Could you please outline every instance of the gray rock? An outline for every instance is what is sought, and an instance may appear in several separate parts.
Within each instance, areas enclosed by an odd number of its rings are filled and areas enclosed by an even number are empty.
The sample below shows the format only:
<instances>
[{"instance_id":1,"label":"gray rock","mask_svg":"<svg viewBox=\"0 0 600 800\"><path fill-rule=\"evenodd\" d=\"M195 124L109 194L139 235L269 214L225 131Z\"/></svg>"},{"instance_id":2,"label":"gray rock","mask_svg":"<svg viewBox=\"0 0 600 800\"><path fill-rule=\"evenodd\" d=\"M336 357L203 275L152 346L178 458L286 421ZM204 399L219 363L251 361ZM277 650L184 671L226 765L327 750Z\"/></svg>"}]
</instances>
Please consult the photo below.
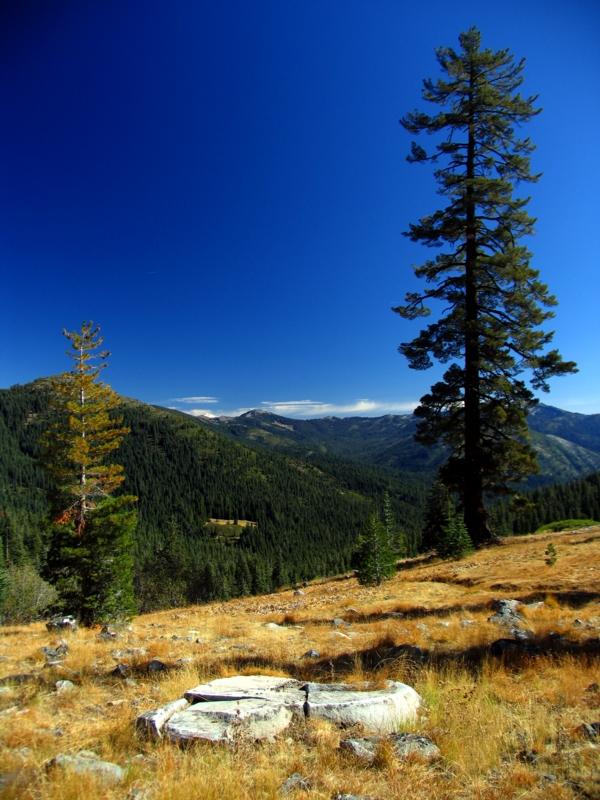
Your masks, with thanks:
<instances>
[{"instance_id":1,"label":"gray rock","mask_svg":"<svg viewBox=\"0 0 600 800\"><path fill-rule=\"evenodd\" d=\"M580 726L579 731L586 738L590 740L595 740L600 737L600 721L596 722L590 723L584 723Z\"/></svg>"},{"instance_id":2,"label":"gray rock","mask_svg":"<svg viewBox=\"0 0 600 800\"><path fill-rule=\"evenodd\" d=\"M390 742L395 756L400 759L415 757L428 762L439 759L441 755L439 748L426 736L408 733L394 733L387 736L373 736L345 739L340 744L341 748L349 751L359 758L370 763L374 760L378 749L384 742Z\"/></svg>"},{"instance_id":3,"label":"gray rock","mask_svg":"<svg viewBox=\"0 0 600 800\"><path fill-rule=\"evenodd\" d=\"M270 623L265 623L264 626L267 630L280 631L286 630L286 627L273 622L268 622Z\"/></svg>"},{"instance_id":4,"label":"gray rock","mask_svg":"<svg viewBox=\"0 0 600 800\"><path fill-rule=\"evenodd\" d=\"M115 631L111 629L108 625L104 625L98 635L98 638L104 641L112 641L118 638L119 634Z\"/></svg>"},{"instance_id":5,"label":"gray rock","mask_svg":"<svg viewBox=\"0 0 600 800\"><path fill-rule=\"evenodd\" d=\"M167 664L158 659L151 659L146 666L146 670L150 673L158 673L168 671L169 667Z\"/></svg>"},{"instance_id":6,"label":"gray rock","mask_svg":"<svg viewBox=\"0 0 600 800\"><path fill-rule=\"evenodd\" d=\"M143 656L147 654L147 650L144 648L128 648L121 650L115 650L111 651L112 657L119 661L125 658L132 657L139 657Z\"/></svg>"},{"instance_id":7,"label":"gray rock","mask_svg":"<svg viewBox=\"0 0 600 800\"><path fill-rule=\"evenodd\" d=\"M47 661L53 663L61 661L65 658L69 649L67 642L61 641L56 647L43 646L41 649Z\"/></svg>"},{"instance_id":8,"label":"gray rock","mask_svg":"<svg viewBox=\"0 0 600 800\"><path fill-rule=\"evenodd\" d=\"M465 618L460 621L460 626L464 628L468 627L474 624L474 620Z\"/></svg>"},{"instance_id":9,"label":"gray rock","mask_svg":"<svg viewBox=\"0 0 600 800\"><path fill-rule=\"evenodd\" d=\"M375 800L372 796L359 795L343 793L338 793L333 796L332 800Z\"/></svg>"},{"instance_id":10,"label":"gray rock","mask_svg":"<svg viewBox=\"0 0 600 800\"><path fill-rule=\"evenodd\" d=\"M311 789L311 784L309 780L305 778L299 773L294 773L289 776L279 788L279 794L286 795L296 790L300 790L307 791Z\"/></svg>"},{"instance_id":11,"label":"gray rock","mask_svg":"<svg viewBox=\"0 0 600 800\"><path fill-rule=\"evenodd\" d=\"M73 754L60 754L54 757L49 763L49 768L59 768L81 774L89 774L97 777L107 784L113 784L122 782L125 778L126 772L123 768L118 765L111 762L100 760L96 754L89 751L80 751L79 753Z\"/></svg>"},{"instance_id":12,"label":"gray rock","mask_svg":"<svg viewBox=\"0 0 600 800\"><path fill-rule=\"evenodd\" d=\"M157 739L162 738L162 730L166 722L176 713L186 710L189 706L188 701L183 697L157 709L140 715L136 720L136 729L141 736Z\"/></svg>"},{"instance_id":13,"label":"gray rock","mask_svg":"<svg viewBox=\"0 0 600 800\"><path fill-rule=\"evenodd\" d=\"M167 739L178 743L194 740L207 740L217 742L232 742L241 737L252 740L272 739L289 725L293 713L282 705L255 698L244 699L207 702L200 702L179 713L174 714L164 725L163 734Z\"/></svg>"},{"instance_id":14,"label":"gray rock","mask_svg":"<svg viewBox=\"0 0 600 800\"><path fill-rule=\"evenodd\" d=\"M77 630L78 626L77 620L71 615L59 615L52 618L45 624L48 631L66 630L73 631Z\"/></svg>"},{"instance_id":15,"label":"gray rock","mask_svg":"<svg viewBox=\"0 0 600 800\"><path fill-rule=\"evenodd\" d=\"M341 627L346 626L347 628L350 624L350 623L341 618L337 617L339 618L334 618L331 623L334 627Z\"/></svg>"},{"instance_id":16,"label":"gray rock","mask_svg":"<svg viewBox=\"0 0 600 800\"><path fill-rule=\"evenodd\" d=\"M315 649L310 649L304 653L302 657L303 658L309 658L316 659L320 658L320 652Z\"/></svg>"},{"instance_id":17,"label":"gray rock","mask_svg":"<svg viewBox=\"0 0 600 800\"><path fill-rule=\"evenodd\" d=\"M293 594L296 596L304 596L305 594L305 592L304 591L300 589L296 589Z\"/></svg>"},{"instance_id":18,"label":"gray rock","mask_svg":"<svg viewBox=\"0 0 600 800\"><path fill-rule=\"evenodd\" d=\"M520 604L519 600L509 599L502 599L494 602L492 607L495 609L496 613L488 618L488 621L495 624L513 627L519 627L523 620L522 616L517 610Z\"/></svg>"},{"instance_id":19,"label":"gray rock","mask_svg":"<svg viewBox=\"0 0 600 800\"><path fill-rule=\"evenodd\" d=\"M420 697L410 686L389 680L385 689L369 690L369 684L363 685L364 691L359 691L355 685L308 683L311 716L327 719L341 725L361 724L373 732L388 733L396 730L400 723L414 719L420 704ZM284 677L257 675L217 679L189 690L185 696L191 703L240 700L246 698L263 699L277 705L281 705L300 717L304 717L304 692L301 682Z\"/></svg>"},{"instance_id":20,"label":"gray rock","mask_svg":"<svg viewBox=\"0 0 600 800\"><path fill-rule=\"evenodd\" d=\"M68 680L58 680L55 684L55 688L57 693L67 693L75 689L75 685L72 681Z\"/></svg>"},{"instance_id":21,"label":"gray rock","mask_svg":"<svg viewBox=\"0 0 600 800\"><path fill-rule=\"evenodd\" d=\"M121 678L125 678L129 677L131 670L128 665L123 663L119 663L109 674L111 676Z\"/></svg>"}]
</instances>

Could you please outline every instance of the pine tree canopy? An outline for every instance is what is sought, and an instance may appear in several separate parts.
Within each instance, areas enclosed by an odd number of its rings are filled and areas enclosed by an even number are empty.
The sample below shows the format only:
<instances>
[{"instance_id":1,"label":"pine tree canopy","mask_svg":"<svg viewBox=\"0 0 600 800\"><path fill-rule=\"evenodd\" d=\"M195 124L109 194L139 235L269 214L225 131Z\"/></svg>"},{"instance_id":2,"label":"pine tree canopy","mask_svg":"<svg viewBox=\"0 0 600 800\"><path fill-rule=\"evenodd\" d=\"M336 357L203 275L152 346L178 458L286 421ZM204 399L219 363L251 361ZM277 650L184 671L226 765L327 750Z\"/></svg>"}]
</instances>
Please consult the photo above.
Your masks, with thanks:
<instances>
[{"instance_id":1,"label":"pine tree canopy","mask_svg":"<svg viewBox=\"0 0 600 800\"><path fill-rule=\"evenodd\" d=\"M423 99L440 107L438 113L411 112L400 123L412 134L430 133L436 141L430 152L414 141L408 161L433 164L439 193L445 200L445 206L411 225L407 235L412 241L443 250L414 270L427 285L423 291L407 293L404 304L392 309L409 321L430 315L437 301L442 312L412 340L399 347L413 369L426 370L436 361L449 365L441 381L434 384L415 412L420 420L416 437L423 443L446 442L452 452L441 473L445 483L462 497L465 524L471 538L477 545L491 538L484 497L509 491L510 485L536 469L534 453L528 442L526 415L536 401L531 389L548 390L549 377L576 371L575 363L563 361L557 349L547 349L554 335L544 327L557 302L530 263L531 253L520 240L532 234L535 220L526 213L527 197L514 197L514 185L539 180L530 170L531 140L517 136L516 128L538 114L535 97L524 97L517 92L523 80L524 60L516 61L508 50L481 49L480 32L473 27L459 37L460 51L442 47L436 52L443 78L424 80ZM530 387L518 376L527 375Z\"/></svg>"},{"instance_id":2,"label":"pine tree canopy","mask_svg":"<svg viewBox=\"0 0 600 800\"><path fill-rule=\"evenodd\" d=\"M84 322L80 331L62 331L72 346L67 353L74 362L73 369L52 379L51 411L54 417L44 440L47 463L56 481L57 496L55 500L57 515L65 521L74 520L78 535L82 534L89 514L101 500L112 494L124 480L122 465L105 463L107 456L119 447L128 429L122 426L122 419L110 414L122 402L112 388L99 380L100 371L105 367L109 352L100 350L103 340L98 327L91 322Z\"/></svg>"}]
</instances>

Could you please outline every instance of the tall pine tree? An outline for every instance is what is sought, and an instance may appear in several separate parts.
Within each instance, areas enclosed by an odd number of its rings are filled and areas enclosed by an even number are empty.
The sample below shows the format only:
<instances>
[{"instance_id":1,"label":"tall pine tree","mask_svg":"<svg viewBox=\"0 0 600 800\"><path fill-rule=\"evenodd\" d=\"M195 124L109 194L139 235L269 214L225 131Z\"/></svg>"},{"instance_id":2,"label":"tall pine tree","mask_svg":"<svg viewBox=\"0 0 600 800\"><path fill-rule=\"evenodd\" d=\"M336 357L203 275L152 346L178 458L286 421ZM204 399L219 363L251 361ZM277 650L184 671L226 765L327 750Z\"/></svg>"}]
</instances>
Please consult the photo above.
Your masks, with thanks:
<instances>
[{"instance_id":1,"label":"tall pine tree","mask_svg":"<svg viewBox=\"0 0 600 800\"><path fill-rule=\"evenodd\" d=\"M120 401L115 392L98 378L110 353L101 349L103 342L99 327L90 322L84 322L80 331L63 331L71 346L68 354L74 363L72 369L51 380L51 420L43 439L45 461L53 480L51 503L52 509L52 539L47 561L47 575L58 588L63 603L86 624L127 616L133 611L133 536L137 515L131 504L137 499L130 496L112 497L124 479L122 465L106 462L111 453L119 447L128 430L114 412Z\"/></svg>"},{"instance_id":2,"label":"tall pine tree","mask_svg":"<svg viewBox=\"0 0 600 800\"><path fill-rule=\"evenodd\" d=\"M528 442L526 415L536 401L529 387L518 377L526 371L532 388L547 391L549 377L576 371L574 362L564 362L556 349L545 350L554 335L541 326L553 316L550 308L557 303L529 263L531 254L519 240L532 234L534 221L525 211L528 199L513 196L514 183L537 181L539 176L531 174L529 157L534 147L528 138L518 138L514 129L537 114L534 97L522 97L517 91L522 82L524 60L516 61L508 50L480 49L480 32L473 27L459 37L460 51L442 47L436 52L443 78L424 81L423 99L441 107L433 116L417 110L400 120L408 132L433 134L437 142L430 153L413 141L409 162L434 162L439 194L448 200L445 206L411 225L407 234L412 241L445 250L415 269L416 276L427 281L426 290L407 293L404 304L393 309L409 321L430 314L429 301L439 301L442 310L437 320L423 329L415 339L399 347L412 369L429 369L435 360L449 365L443 377L421 400L415 414L420 418L416 438L427 445L441 440L449 446L451 455L442 472L443 481L461 496L465 523L473 543L480 544L491 538L484 495L508 492L511 483L536 470L535 456Z\"/></svg>"}]
</instances>

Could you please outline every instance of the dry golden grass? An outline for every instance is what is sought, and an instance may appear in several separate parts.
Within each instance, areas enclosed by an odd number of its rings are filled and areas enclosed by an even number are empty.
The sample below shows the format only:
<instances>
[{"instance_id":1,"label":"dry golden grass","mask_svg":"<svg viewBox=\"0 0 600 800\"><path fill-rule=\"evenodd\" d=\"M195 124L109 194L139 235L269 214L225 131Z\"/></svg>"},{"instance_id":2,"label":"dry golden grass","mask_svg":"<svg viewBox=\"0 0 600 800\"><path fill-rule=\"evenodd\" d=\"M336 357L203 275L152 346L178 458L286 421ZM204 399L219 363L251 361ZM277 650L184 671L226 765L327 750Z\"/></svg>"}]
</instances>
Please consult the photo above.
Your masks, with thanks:
<instances>
[{"instance_id":1,"label":"dry golden grass","mask_svg":"<svg viewBox=\"0 0 600 800\"><path fill-rule=\"evenodd\" d=\"M377 588L360 587L353 577L313 583L300 596L291 592L139 616L114 642L99 641L96 630L64 635L70 649L62 667L46 668L40 647L58 640L41 624L0 628L0 675L31 673L35 681L11 686L0 693L0 772L17 776L0 797L63 800L142 798L146 800L267 800L278 797L278 788L293 771L310 780L311 790L293 792L294 800L324 800L341 791L380 799L410 797L416 800L534 798L553 800L600 797L600 748L577 733L581 723L600 720L600 692L588 687L600 681L597 641L600 629L600 528L585 531L512 539L459 562L406 563L394 579ZM368 679L380 686L387 678L411 682L426 701L421 718L407 728L430 736L441 749L443 760L430 766L415 760L399 762L384 745L370 767L337 747L344 732L320 720L293 724L274 744L241 742L234 748L204 744L186 749L137 739L133 726L137 714L170 701L201 681L242 672L274 674L357 683ZM540 648L535 657L499 660L490 655L489 644L506 634L488 619L493 599L515 596L528 602L544 598L543 606L524 608L525 622ZM46 768L53 756L86 749L128 768L126 782L113 788L91 778ZM151 677L140 669L153 656L177 667L161 676ZM127 682L107 675L119 660L132 665L136 680ZM544 564L544 549L550 539L557 546L558 560L553 568ZM60 677L75 682L75 690L61 695L53 686ZM302 658L311 647L319 651L319 659ZM330 623L338 616L351 624L337 627ZM266 628L268 621L284 625L282 629ZM113 650L133 652L113 658Z\"/></svg>"}]
</instances>

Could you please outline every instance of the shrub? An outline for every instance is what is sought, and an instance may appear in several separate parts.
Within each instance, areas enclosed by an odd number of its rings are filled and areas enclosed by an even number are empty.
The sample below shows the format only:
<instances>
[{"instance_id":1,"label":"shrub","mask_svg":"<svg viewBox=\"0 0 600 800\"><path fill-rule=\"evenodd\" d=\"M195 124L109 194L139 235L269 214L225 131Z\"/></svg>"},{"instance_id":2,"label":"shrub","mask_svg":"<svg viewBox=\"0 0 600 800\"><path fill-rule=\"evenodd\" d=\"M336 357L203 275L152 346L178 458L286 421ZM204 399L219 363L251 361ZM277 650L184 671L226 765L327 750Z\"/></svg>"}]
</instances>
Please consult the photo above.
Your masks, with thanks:
<instances>
[{"instance_id":1,"label":"shrub","mask_svg":"<svg viewBox=\"0 0 600 800\"><path fill-rule=\"evenodd\" d=\"M6 584L4 594L4 601L1 611L1 615L5 623L27 623L39 618L57 600L57 592L51 585L42 579L30 564L10 565L6 571Z\"/></svg>"}]
</instances>

